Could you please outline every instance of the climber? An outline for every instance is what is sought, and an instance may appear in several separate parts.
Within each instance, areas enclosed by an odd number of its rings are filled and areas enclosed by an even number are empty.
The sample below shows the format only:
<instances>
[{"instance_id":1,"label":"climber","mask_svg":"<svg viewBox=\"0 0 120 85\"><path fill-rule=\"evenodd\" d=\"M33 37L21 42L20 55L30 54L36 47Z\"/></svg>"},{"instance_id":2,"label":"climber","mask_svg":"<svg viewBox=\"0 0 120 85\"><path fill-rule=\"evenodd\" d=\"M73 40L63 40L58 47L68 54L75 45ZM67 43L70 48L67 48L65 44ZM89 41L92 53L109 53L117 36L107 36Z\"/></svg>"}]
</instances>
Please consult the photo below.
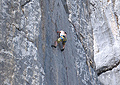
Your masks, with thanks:
<instances>
[{"instance_id":1,"label":"climber","mask_svg":"<svg viewBox=\"0 0 120 85\"><path fill-rule=\"evenodd\" d=\"M62 42L63 48L62 47L61 51L64 51L65 47L65 44L67 40L66 36L67 38L67 33L62 30L61 31L57 31L58 34L59 32L59 38L56 40L54 45L52 45L50 46L56 48L57 47L57 43L58 43Z\"/></svg>"}]
</instances>

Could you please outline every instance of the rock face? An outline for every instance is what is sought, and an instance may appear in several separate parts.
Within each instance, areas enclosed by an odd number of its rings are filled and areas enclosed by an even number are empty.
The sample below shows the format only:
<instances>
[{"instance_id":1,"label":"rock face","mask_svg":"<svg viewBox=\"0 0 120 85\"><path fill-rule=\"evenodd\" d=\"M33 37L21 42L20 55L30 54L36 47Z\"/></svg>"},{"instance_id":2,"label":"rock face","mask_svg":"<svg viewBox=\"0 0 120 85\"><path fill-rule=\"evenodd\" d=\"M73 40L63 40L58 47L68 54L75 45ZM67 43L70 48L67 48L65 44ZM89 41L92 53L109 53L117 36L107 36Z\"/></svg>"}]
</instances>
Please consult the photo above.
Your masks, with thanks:
<instances>
[{"instance_id":1,"label":"rock face","mask_svg":"<svg viewBox=\"0 0 120 85\"><path fill-rule=\"evenodd\" d=\"M3 0L1 1L0 2L0 12L1 10L0 19L1 19L0 24L0 80L0 84L3 85L91 85L100 84L100 83L97 79L96 73L94 71L91 67L95 67L94 64L90 63L90 61L94 63L93 58L93 33L92 29L90 25L89 6L89 2L87 0L79 1L67 0L69 1L63 0ZM61 52L60 49L62 46L60 43L55 50L53 47L52 49L51 46L57 38L57 36L58 36L56 32L58 30L65 30L67 33L67 40L66 47L64 52Z\"/></svg>"},{"instance_id":2,"label":"rock face","mask_svg":"<svg viewBox=\"0 0 120 85\"><path fill-rule=\"evenodd\" d=\"M116 85L120 83L119 76L119 66L120 60L119 56L120 56L119 50L120 46L119 41L119 22L120 24L119 17L119 6L120 1L108 0L103 2L99 1L91 0L89 3L89 0L1 0L0 3L0 84L3 85L103 85L103 84L107 85L111 84L112 85ZM58 37L57 30L63 30L67 32L67 41L65 49L62 53L60 50L62 46L61 42L56 48L51 48L51 46ZM114 78L112 79L108 77Z\"/></svg>"},{"instance_id":3,"label":"rock face","mask_svg":"<svg viewBox=\"0 0 120 85\"><path fill-rule=\"evenodd\" d=\"M119 85L120 83L120 78L119 80L120 74L120 9L120 0L98 0L92 0L90 1L91 15L91 21L93 30L94 38L94 58L96 65L97 74L99 75L99 80L105 85Z\"/></svg>"}]
</instances>

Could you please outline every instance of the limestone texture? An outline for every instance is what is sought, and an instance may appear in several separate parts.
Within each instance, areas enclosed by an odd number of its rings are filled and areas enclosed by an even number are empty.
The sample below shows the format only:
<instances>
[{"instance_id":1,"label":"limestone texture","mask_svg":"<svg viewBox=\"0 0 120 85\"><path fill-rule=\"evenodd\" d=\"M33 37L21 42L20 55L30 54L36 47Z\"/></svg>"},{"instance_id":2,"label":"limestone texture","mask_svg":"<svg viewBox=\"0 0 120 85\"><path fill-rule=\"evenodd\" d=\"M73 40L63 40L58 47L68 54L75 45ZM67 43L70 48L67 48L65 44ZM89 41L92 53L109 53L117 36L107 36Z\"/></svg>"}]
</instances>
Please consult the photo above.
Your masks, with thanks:
<instances>
[{"instance_id":1,"label":"limestone texture","mask_svg":"<svg viewBox=\"0 0 120 85\"><path fill-rule=\"evenodd\" d=\"M90 0L91 17L91 21L93 30L94 42L94 58L96 65L96 71L99 77L97 78L105 85L119 85L120 83L120 78L119 80L120 72L120 67L119 69L120 61L120 9L120 0Z\"/></svg>"},{"instance_id":2,"label":"limestone texture","mask_svg":"<svg viewBox=\"0 0 120 85\"><path fill-rule=\"evenodd\" d=\"M120 25L119 27L120 21L120 0L90 0L32 0L0 0L0 85L119 85L120 81L119 76L120 78L120 64L120 35ZM61 53L62 43L58 44L57 48L53 48L51 47L57 39L58 37L57 31L61 31L59 30L63 30L67 32L67 40L65 50Z\"/></svg>"}]
</instances>

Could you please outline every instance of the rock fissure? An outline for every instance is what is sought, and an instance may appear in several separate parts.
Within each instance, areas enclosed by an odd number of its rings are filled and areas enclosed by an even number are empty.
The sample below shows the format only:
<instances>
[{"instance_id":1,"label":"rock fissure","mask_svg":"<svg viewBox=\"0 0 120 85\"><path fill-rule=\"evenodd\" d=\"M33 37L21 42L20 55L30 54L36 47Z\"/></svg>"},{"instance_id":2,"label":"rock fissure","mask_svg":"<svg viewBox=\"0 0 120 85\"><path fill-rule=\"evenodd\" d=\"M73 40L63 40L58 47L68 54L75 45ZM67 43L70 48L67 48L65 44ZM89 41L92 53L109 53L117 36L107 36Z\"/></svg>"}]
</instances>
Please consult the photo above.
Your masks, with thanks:
<instances>
[{"instance_id":1,"label":"rock fissure","mask_svg":"<svg viewBox=\"0 0 120 85\"><path fill-rule=\"evenodd\" d=\"M95 5L95 3L90 3L92 6L96 8Z\"/></svg>"},{"instance_id":2,"label":"rock fissure","mask_svg":"<svg viewBox=\"0 0 120 85\"><path fill-rule=\"evenodd\" d=\"M90 79L92 79L92 74L91 67L94 68L95 71L95 65L92 64L96 64L92 61L95 61L91 59L88 55L86 51L87 51L87 47L85 47L85 45L83 43L83 39L85 39L85 37L79 32L77 32L75 25L69 20L68 20L72 25L75 31L77 37L80 41L82 45L82 46L84 49L86 56L86 63L88 67L90 75Z\"/></svg>"},{"instance_id":3,"label":"rock fissure","mask_svg":"<svg viewBox=\"0 0 120 85\"><path fill-rule=\"evenodd\" d=\"M119 20L117 15L116 12L114 12L115 18L116 16L117 26L119 30L119 27L120 23L118 22Z\"/></svg>"},{"instance_id":4,"label":"rock fissure","mask_svg":"<svg viewBox=\"0 0 120 85\"><path fill-rule=\"evenodd\" d=\"M25 33L26 34L28 33L23 30L24 29L19 29L19 27L17 27L13 22L12 24L8 22L9 24L15 26L15 28L19 31L21 31ZM33 43L34 43L34 40L33 40L29 38L25 35L22 36L28 39L27 40ZM15 37L15 36L14 35L14 37Z\"/></svg>"},{"instance_id":5,"label":"rock fissure","mask_svg":"<svg viewBox=\"0 0 120 85\"><path fill-rule=\"evenodd\" d=\"M90 66L95 69L96 68L92 66L94 65L91 64L95 63L93 61L95 60L92 60L92 59L88 57L86 50L87 50L87 46L86 48L83 43L83 39L85 39L85 38L79 31L78 33L75 26L71 21L67 20L73 25L73 27L75 30L77 38L79 39L82 45L82 48L83 46L85 53L86 51L86 63L88 66L90 68ZM90 70L89 68L90 73L91 71Z\"/></svg>"},{"instance_id":6,"label":"rock fissure","mask_svg":"<svg viewBox=\"0 0 120 85\"><path fill-rule=\"evenodd\" d=\"M79 35L84 39L85 39L83 35L79 32L77 32L75 25L69 20L68 20L72 25L74 29L77 36L79 36ZM80 39L80 38L79 37L79 39Z\"/></svg>"},{"instance_id":7,"label":"rock fissure","mask_svg":"<svg viewBox=\"0 0 120 85\"><path fill-rule=\"evenodd\" d=\"M104 66L97 70L96 71L98 76L99 76L104 73L108 71L110 71L116 67L120 64L120 60L114 64L110 66Z\"/></svg>"},{"instance_id":8,"label":"rock fissure","mask_svg":"<svg viewBox=\"0 0 120 85\"><path fill-rule=\"evenodd\" d=\"M19 31L21 31L23 30L18 28L20 27L18 27L13 23L11 23L7 22L11 25L16 27L15 28Z\"/></svg>"},{"instance_id":9,"label":"rock fissure","mask_svg":"<svg viewBox=\"0 0 120 85\"><path fill-rule=\"evenodd\" d=\"M69 13L67 2L66 0L61 0L65 10L68 15Z\"/></svg>"},{"instance_id":10,"label":"rock fissure","mask_svg":"<svg viewBox=\"0 0 120 85\"><path fill-rule=\"evenodd\" d=\"M94 3L90 3L90 4L93 8L93 11L95 11L96 7ZM89 13L90 14L91 14L90 10Z\"/></svg>"},{"instance_id":11,"label":"rock fissure","mask_svg":"<svg viewBox=\"0 0 120 85\"><path fill-rule=\"evenodd\" d=\"M22 5L20 6L23 7L27 4L33 0L29 0L27 1Z\"/></svg>"}]
</instances>

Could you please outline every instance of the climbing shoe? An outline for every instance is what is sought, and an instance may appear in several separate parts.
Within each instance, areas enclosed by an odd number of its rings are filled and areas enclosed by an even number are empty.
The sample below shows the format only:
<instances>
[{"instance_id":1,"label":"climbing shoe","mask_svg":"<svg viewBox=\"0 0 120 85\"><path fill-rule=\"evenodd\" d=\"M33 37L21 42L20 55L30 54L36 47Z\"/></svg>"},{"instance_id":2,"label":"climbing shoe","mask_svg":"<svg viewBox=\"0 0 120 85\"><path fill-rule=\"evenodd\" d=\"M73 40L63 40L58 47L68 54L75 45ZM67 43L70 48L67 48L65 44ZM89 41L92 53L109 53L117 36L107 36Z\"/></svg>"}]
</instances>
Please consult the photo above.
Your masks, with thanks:
<instances>
[{"instance_id":1,"label":"climbing shoe","mask_svg":"<svg viewBox=\"0 0 120 85\"><path fill-rule=\"evenodd\" d=\"M64 51L64 48L62 48L61 51Z\"/></svg>"},{"instance_id":2,"label":"climbing shoe","mask_svg":"<svg viewBox=\"0 0 120 85\"><path fill-rule=\"evenodd\" d=\"M56 46L54 45L52 45L50 46L56 48Z\"/></svg>"}]
</instances>

